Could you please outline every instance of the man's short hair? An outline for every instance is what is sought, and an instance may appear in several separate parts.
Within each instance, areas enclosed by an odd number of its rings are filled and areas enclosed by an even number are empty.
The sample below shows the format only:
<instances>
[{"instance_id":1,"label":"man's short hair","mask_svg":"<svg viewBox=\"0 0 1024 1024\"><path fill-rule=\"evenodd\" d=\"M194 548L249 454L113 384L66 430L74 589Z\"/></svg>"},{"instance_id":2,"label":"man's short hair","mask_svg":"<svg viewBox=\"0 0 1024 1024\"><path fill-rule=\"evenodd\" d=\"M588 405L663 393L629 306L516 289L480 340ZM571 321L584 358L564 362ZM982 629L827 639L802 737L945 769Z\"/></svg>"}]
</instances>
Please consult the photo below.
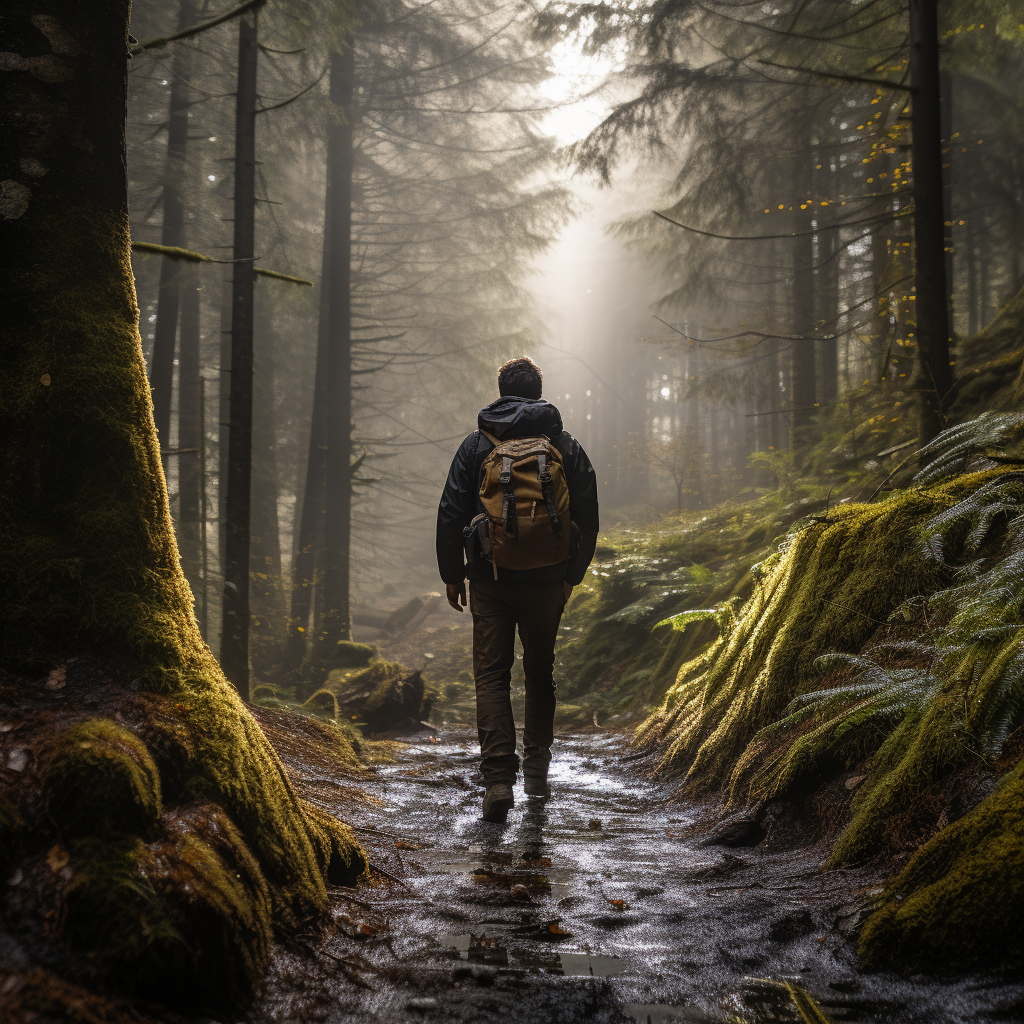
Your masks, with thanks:
<instances>
[{"instance_id":1,"label":"man's short hair","mask_svg":"<svg viewBox=\"0 0 1024 1024\"><path fill-rule=\"evenodd\" d=\"M513 396L536 400L541 398L542 390L542 372L535 362L527 357L517 357L506 362L500 367L498 375L499 396Z\"/></svg>"}]
</instances>

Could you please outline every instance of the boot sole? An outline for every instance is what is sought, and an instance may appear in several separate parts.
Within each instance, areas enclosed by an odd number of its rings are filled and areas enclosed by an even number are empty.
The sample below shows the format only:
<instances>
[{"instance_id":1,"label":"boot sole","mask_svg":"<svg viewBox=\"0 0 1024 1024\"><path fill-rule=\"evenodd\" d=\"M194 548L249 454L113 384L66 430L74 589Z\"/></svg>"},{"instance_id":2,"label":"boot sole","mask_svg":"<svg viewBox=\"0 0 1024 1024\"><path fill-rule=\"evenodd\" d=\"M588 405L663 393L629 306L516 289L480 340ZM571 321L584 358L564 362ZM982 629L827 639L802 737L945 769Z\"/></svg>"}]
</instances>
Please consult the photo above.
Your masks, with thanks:
<instances>
[{"instance_id":1,"label":"boot sole","mask_svg":"<svg viewBox=\"0 0 1024 1024\"><path fill-rule=\"evenodd\" d=\"M502 824L506 823L508 813L514 805L514 799L496 800L491 806L486 814L481 815L483 820L490 823L498 823Z\"/></svg>"}]
</instances>

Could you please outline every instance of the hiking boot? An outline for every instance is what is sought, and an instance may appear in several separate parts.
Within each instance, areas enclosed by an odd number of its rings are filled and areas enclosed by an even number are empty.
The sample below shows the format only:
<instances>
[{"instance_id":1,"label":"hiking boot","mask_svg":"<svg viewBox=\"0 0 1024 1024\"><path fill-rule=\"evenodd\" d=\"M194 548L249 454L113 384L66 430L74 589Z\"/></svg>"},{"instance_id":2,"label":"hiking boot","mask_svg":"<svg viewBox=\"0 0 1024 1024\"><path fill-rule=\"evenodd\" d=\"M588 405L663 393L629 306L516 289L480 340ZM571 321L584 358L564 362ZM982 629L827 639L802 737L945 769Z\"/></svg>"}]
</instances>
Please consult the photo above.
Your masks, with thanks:
<instances>
[{"instance_id":1,"label":"hiking boot","mask_svg":"<svg viewBox=\"0 0 1024 1024\"><path fill-rule=\"evenodd\" d=\"M487 786L483 802L482 819L488 822L505 824L508 812L514 806L514 799L511 784L499 783Z\"/></svg>"},{"instance_id":2,"label":"hiking boot","mask_svg":"<svg viewBox=\"0 0 1024 1024\"><path fill-rule=\"evenodd\" d=\"M530 776L524 775L524 791L527 796L546 798L550 797L551 793L546 776Z\"/></svg>"}]
</instances>

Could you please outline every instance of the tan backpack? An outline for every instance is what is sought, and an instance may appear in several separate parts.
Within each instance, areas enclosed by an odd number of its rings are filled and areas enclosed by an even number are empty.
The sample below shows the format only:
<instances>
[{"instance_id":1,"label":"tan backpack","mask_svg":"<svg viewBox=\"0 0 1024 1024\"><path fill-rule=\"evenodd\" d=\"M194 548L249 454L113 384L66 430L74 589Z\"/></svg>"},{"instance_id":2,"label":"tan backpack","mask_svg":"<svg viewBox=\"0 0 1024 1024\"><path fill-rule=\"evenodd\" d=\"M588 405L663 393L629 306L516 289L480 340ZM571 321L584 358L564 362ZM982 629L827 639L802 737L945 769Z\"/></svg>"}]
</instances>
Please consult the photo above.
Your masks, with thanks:
<instances>
[{"instance_id":1,"label":"tan backpack","mask_svg":"<svg viewBox=\"0 0 1024 1024\"><path fill-rule=\"evenodd\" d=\"M489 546L496 580L498 567L520 570L554 565L567 559L570 551L571 531L569 512L569 494L561 451L544 435L500 441L489 433L480 431L495 447L484 459L479 494L480 505L486 517L490 543L484 545L485 557Z\"/></svg>"}]
</instances>

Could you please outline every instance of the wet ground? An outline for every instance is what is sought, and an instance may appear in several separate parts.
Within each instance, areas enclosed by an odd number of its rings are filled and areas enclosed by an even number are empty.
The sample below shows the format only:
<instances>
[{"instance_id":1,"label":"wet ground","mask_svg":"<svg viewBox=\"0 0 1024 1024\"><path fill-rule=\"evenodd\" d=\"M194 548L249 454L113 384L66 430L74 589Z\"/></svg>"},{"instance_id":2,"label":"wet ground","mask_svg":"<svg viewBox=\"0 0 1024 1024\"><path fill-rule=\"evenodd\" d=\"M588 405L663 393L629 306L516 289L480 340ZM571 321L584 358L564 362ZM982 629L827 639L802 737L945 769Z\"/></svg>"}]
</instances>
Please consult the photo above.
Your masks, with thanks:
<instances>
[{"instance_id":1,"label":"wet ground","mask_svg":"<svg viewBox=\"0 0 1024 1024\"><path fill-rule=\"evenodd\" d=\"M572 1022L767 1021L800 1019L784 990L766 980L795 983L815 996L833 1021L962 1023L1024 1020L1024 992L1018 980L907 978L857 974L851 940L881 880L866 872L821 873L817 851L702 846L699 809L688 809L629 767L621 739L612 735L570 736L556 741L551 800L525 799L519 786L516 805L504 827L481 822L474 733L466 729L421 736L401 748L371 785L381 804L346 810L380 868L377 887L334 893L335 934L325 946L280 952L263 1003L248 1019L261 1024L272 1021L505 1021L565 1024ZM302 789L303 765L289 765ZM320 779L321 803L331 786Z\"/></svg>"}]
</instances>

